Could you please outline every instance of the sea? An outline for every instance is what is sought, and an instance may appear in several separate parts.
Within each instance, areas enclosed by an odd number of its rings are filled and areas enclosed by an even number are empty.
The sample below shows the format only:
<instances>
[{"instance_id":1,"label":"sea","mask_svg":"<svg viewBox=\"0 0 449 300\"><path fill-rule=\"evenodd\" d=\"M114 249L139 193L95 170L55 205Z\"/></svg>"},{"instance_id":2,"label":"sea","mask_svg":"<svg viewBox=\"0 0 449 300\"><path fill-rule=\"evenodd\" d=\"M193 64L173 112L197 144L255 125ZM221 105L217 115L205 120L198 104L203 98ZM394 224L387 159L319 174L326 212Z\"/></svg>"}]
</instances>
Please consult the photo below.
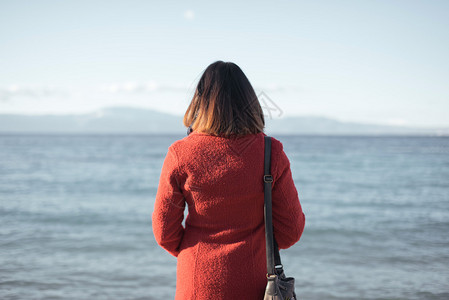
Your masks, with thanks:
<instances>
[{"instance_id":1,"label":"sea","mask_svg":"<svg viewBox=\"0 0 449 300\"><path fill-rule=\"evenodd\" d=\"M159 247L153 237L151 219L160 172L169 145L184 136L176 135L48 135L1 134L0 139L0 299L173 299L175 292L176 259ZM399 136L310 136L272 135L282 142L291 163L292 173L306 218L306 226L301 240L290 248L281 251L285 272L296 279L296 291L299 299L320 300L449 299L449 137Z\"/></svg>"}]
</instances>

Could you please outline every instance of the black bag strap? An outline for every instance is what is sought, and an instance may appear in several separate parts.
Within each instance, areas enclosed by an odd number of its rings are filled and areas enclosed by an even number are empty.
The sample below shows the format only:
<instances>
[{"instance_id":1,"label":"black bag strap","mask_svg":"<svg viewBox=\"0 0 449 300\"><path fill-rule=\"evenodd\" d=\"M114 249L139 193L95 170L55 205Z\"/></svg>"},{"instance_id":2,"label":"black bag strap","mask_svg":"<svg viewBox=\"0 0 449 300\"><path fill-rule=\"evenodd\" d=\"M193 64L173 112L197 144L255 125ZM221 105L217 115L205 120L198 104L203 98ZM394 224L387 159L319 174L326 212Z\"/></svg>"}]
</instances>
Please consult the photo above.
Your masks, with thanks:
<instances>
[{"instance_id":1,"label":"black bag strap","mask_svg":"<svg viewBox=\"0 0 449 300\"><path fill-rule=\"evenodd\" d=\"M264 150L264 207L265 229L266 244L267 266L267 275L274 275L276 266L282 268L282 266L278 246L273 234L272 215L272 188L273 178L271 174L271 137L265 135L264 140L265 147Z\"/></svg>"}]
</instances>

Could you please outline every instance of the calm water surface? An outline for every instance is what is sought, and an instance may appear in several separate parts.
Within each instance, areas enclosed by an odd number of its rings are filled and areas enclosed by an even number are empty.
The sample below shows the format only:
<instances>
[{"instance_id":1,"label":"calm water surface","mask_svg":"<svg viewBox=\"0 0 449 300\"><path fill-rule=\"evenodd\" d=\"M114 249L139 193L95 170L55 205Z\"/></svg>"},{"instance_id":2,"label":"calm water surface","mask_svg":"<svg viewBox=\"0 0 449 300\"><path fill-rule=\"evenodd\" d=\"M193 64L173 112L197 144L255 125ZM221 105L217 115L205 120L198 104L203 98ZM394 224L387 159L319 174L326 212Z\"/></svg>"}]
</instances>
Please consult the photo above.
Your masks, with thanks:
<instances>
[{"instance_id":1,"label":"calm water surface","mask_svg":"<svg viewBox=\"0 0 449 300\"><path fill-rule=\"evenodd\" d=\"M176 259L157 246L152 235L151 217L161 166L169 145L183 136L162 136L142 135L128 136L0 135L0 299L173 299L175 287ZM287 274L297 278L296 290L302 299L320 300L331 299L449 299L449 137L353 137L275 136L281 141L290 160L294 178L306 217L306 227L301 241L289 249L281 251Z\"/></svg>"}]
</instances>

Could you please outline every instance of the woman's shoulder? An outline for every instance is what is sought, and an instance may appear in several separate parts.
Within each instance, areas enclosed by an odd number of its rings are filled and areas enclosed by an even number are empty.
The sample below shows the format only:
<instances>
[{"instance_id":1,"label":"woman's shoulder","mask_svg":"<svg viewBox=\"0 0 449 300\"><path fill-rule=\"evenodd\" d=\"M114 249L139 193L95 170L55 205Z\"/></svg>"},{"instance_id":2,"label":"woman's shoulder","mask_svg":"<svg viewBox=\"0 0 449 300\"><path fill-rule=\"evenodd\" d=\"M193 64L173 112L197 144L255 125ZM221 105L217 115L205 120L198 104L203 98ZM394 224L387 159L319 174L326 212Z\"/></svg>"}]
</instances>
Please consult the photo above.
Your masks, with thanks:
<instances>
[{"instance_id":1,"label":"woman's shoulder","mask_svg":"<svg viewBox=\"0 0 449 300\"><path fill-rule=\"evenodd\" d=\"M280 139L279 139L275 137L271 136L272 143L271 141L272 147L272 152L274 155L279 154L283 152L283 144Z\"/></svg>"},{"instance_id":2,"label":"woman's shoulder","mask_svg":"<svg viewBox=\"0 0 449 300\"><path fill-rule=\"evenodd\" d=\"M277 177L281 175L284 171L290 167L290 161L285 152L283 144L280 139L273 137L272 138L272 171L275 175Z\"/></svg>"},{"instance_id":3,"label":"woman's shoulder","mask_svg":"<svg viewBox=\"0 0 449 300\"><path fill-rule=\"evenodd\" d=\"M171 152L173 152L177 154L181 151L186 148L186 144L189 144L189 141L185 140L188 138L186 137L184 137L184 138L176 140L168 147L168 151Z\"/></svg>"},{"instance_id":4,"label":"woman's shoulder","mask_svg":"<svg viewBox=\"0 0 449 300\"><path fill-rule=\"evenodd\" d=\"M214 136L204 133L195 131L188 135L175 141L169 146L169 151L174 152L178 158L184 157L186 155L190 157L198 152L205 151L214 151L214 149L218 150L223 148L226 149L225 144L232 143L225 138ZM244 144L249 143L251 144L255 141L260 141L256 144L263 151L264 138L268 136L271 137L271 149L273 160L274 160L285 155L283 144L280 138L274 137L263 132L251 136L250 142L242 140L240 143Z\"/></svg>"},{"instance_id":5,"label":"woman's shoulder","mask_svg":"<svg viewBox=\"0 0 449 300\"><path fill-rule=\"evenodd\" d=\"M208 139L206 134L201 133L197 132L193 132L188 135L184 137L174 141L168 148L168 152L174 152L178 158L183 156L184 153L190 156L195 153L198 149L202 148L203 144L207 143L209 139Z\"/></svg>"}]
</instances>

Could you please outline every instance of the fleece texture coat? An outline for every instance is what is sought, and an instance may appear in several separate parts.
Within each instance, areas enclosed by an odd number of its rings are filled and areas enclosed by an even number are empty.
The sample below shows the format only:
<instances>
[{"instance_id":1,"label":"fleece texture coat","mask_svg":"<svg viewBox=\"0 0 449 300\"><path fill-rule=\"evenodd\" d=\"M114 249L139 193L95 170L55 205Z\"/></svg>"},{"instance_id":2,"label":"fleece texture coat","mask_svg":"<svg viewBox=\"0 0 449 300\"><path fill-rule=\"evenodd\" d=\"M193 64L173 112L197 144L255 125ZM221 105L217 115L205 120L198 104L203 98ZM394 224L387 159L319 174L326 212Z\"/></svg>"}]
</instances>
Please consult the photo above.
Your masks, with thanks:
<instances>
[{"instance_id":1,"label":"fleece texture coat","mask_svg":"<svg viewBox=\"0 0 449 300\"><path fill-rule=\"evenodd\" d=\"M162 167L152 218L153 233L158 244L177 258L177 275L175 299L233 299L262 300L267 280L264 219L264 133L252 134L237 138L229 138L193 131L190 135L173 143L169 148ZM300 240L305 224L305 219L293 180L289 161L279 140L272 138L272 154L271 171L274 180L272 190L272 202L274 234L280 249L286 249ZM188 214L183 225L185 206L188 206Z\"/></svg>"}]
</instances>

